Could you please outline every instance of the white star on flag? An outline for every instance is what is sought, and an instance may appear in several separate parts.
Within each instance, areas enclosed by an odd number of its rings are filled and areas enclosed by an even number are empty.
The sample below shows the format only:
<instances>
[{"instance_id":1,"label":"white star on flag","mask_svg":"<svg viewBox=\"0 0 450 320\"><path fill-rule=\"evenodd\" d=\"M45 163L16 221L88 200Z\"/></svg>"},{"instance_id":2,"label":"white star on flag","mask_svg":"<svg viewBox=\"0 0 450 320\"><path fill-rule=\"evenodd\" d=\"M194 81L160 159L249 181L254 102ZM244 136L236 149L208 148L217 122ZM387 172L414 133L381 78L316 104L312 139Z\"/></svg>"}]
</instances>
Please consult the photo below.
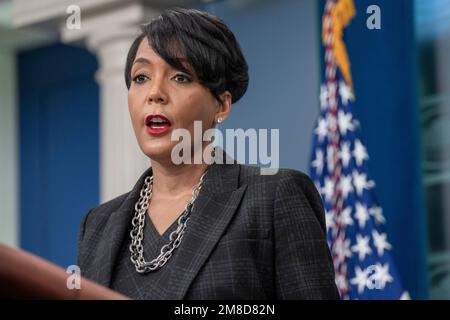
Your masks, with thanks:
<instances>
[{"instance_id":1,"label":"white star on flag","mask_svg":"<svg viewBox=\"0 0 450 320\"><path fill-rule=\"evenodd\" d=\"M388 243L386 233L379 233L375 230L373 230L372 234L374 245L377 249L378 254L380 257L383 256L384 252L384 250L390 250L392 247L390 243Z\"/></svg>"},{"instance_id":2,"label":"white star on flag","mask_svg":"<svg viewBox=\"0 0 450 320\"><path fill-rule=\"evenodd\" d=\"M347 113L347 115L344 111L340 110L339 109L338 116L338 123L341 134L344 135L348 132L346 131L352 131L354 130L354 126L352 122L352 115L351 113Z\"/></svg>"},{"instance_id":3,"label":"white star on flag","mask_svg":"<svg viewBox=\"0 0 450 320\"><path fill-rule=\"evenodd\" d=\"M341 212L340 217L340 222L341 224L346 226L349 225L353 225L354 223L352 218L351 217L352 208L351 207L347 207Z\"/></svg>"},{"instance_id":4,"label":"white star on flag","mask_svg":"<svg viewBox=\"0 0 450 320\"><path fill-rule=\"evenodd\" d=\"M364 161L369 159L366 149L359 139L358 138L355 142L355 144L353 154L356 160L357 165L360 166L361 166Z\"/></svg>"},{"instance_id":5,"label":"white star on flag","mask_svg":"<svg viewBox=\"0 0 450 320\"><path fill-rule=\"evenodd\" d=\"M340 291L344 291L348 290L348 283L346 278L345 275L341 274L337 274L335 278L335 282Z\"/></svg>"},{"instance_id":6,"label":"white star on flag","mask_svg":"<svg viewBox=\"0 0 450 320\"><path fill-rule=\"evenodd\" d=\"M378 206L374 207L369 209L369 213L374 217L377 224L384 224L385 222L386 221L382 212L383 212L382 208Z\"/></svg>"},{"instance_id":7,"label":"white star on flag","mask_svg":"<svg viewBox=\"0 0 450 320\"><path fill-rule=\"evenodd\" d=\"M375 279L378 283L380 287L380 289L384 289L386 285L386 283L391 282L393 282L393 279L389 272L389 264L387 263L384 265L379 264L381 263L377 263L376 266L376 270Z\"/></svg>"},{"instance_id":8,"label":"white star on flag","mask_svg":"<svg viewBox=\"0 0 450 320\"><path fill-rule=\"evenodd\" d=\"M358 173L358 171L354 170L353 173L353 183L359 196L362 196L364 189L368 189L374 187L374 185L375 185L373 181L367 181L367 174L365 173Z\"/></svg>"},{"instance_id":9,"label":"white star on flag","mask_svg":"<svg viewBox=\"0 0 450 320\"><path fill-rule=\"evenodd\" d=\"M318 174L321 175L322 173L324 162L324 155L322 150L321 149L317 149L316 152L316 157L314 161L312 161L312 165L315 169L316 168Z\"/></svg>"},{"instance_id":10,"label":"white star on flag","mask_svg":"<svg viewBox=\"0 0 450 320\"><path fill-rule=\"evenodd\" d=\"M331 201L334 191L334 181L327 177L326 179L325 177L325 184L323 188L321 188L321 192L324 196L327 201Z\"/></svg>"},{"instance_id":11,"label":"white star on flag","mask_svg":"<svg viewBox=\"0 0 450 320\"><path fill-rule=\"evenodd\" d=\"M352 176L350 175L346 175L348 176L343 176L340 181L340 186L342 194L344 200L347 199L348 196L350 192L353 192L352 180Z\"/></svg>"},{"instance_id":12,"label":"white star on flag","mask_svg":"<svg viewBox=\"0 0 450 320\"><path fill-rule=\"evenodd\" d=\"M333 249L333 251L336 255L336 259L339 261L344 261L346 257L347 258L351 257L352 253L350 249L350 244L351 244L349 239L342 240L341 238L338 238Z\"/></svg>"},{"instance_id":13,"label":"white star on flag","mask_svg":"<svg viewBox=\"0 0 450 320\"><path fill-rule=\"evenodd\" d=\"M322 143L324 139L327 135L328 131L327 127L327 123L326 119L322 118L321 117L318 121L318 125L314 132L318 135L320 143L321 141Z\"/></svg>"},{"instance_id":14,"label":"white star on flag","mask_svg":"<svg viewBox=\"0 0 450 320\"><path fill-rule=\"evenodd\" d=\"M356 202L356 208L355 217L358 221L359 227L362 229L364 229L367 221L369 218L369 214L367 209L365 205L361 204L360 202Z\"/></svg>"},{"instance_id":15,"label":"white star on flag","mask_svg":"<svg viewBox=\"0 0 450 320\"><path fill-rule=\"evenodd\" d=\"M348 87L344 81L341 81L339 87L339 92L341 97L342 103L347 106L349 101L354 101L354 95L351 88L349 86Z\"/></svg>"},{"instance_id":16,"label":"white star on flag","mask_svg":"<svg viewBox=\"0 0 450 320\"><path fill-rule=\"evenodd\" d=\"M344 142L346 143L343 143L341 148L340 155L341 160L344 167L347 168L349 164L351 158L350 145L348 142Z\"/></svg>"},{"instance_id":17,"label":"white star on flag","mask_svg":"<svg viewBox=\"0 0 450 320\"><path fill-rule=\"evenodd\" d=\"M356 240L357 244L352 246L352 251L358 253L359 259L361 261L363 261L367 255L371 254L372 251L369 245L370 237L368 236L364 237L360 234L356 234Z\"/></svg>"},{"instance_id":18,"label":"white star on flag","mask_svg":"<svg viewBox=\"0 0 450 320\"><path fill-rule=\"evenodd\" d=\"M406 291L404 292L403 293L400 298L400 300L411 300L411 298L408 292Z\"/></svg>"},{"instance_id":19,"label":"white star on flag","mask_svg":"<svg viewBox=\"0 0 450 320\"><path fill-rule=\"evenodd\" d=\"M329 229L333 229L334 225L335 225L334 221L334 217L335 215L333 210L329 210L331 211L326 211L325 215L326 221L327 233Z\"/></svg>"},{"instance_id":20,"label":"white star on flag","mask_svg":"<svg viewBox=\"0 0 450 320\"><path fill-rule=\"evenodd\" d=\"M360 266L356 266L355 271L355 277L350 280L350 282L352 285L356 285L358 289L358 293L361 294L362 294L367 284L367 275L366 271L361 269Z\"/></svg>"}]
</instances>

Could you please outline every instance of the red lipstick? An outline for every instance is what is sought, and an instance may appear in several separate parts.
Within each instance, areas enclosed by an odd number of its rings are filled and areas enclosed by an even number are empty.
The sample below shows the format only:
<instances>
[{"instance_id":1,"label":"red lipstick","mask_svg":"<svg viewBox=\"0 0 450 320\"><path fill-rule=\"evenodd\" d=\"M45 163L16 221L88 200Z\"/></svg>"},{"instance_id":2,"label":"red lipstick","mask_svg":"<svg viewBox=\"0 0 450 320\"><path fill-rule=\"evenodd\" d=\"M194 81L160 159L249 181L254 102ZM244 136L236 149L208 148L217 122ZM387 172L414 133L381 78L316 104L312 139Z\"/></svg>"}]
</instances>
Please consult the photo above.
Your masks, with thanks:
<instances>
[{"instance_id":1,"label":"red lipstick","mask_svg":"<svg viewBox=\"0 0 450 320\"><path fill-rule=\"evenodd\" d=\"M170 130L171 126L171 122L165 116L158 114L154 114L156 115L150 115L145 118L145 123L148 134L149 133L153 135L162 135L166 133Z\"/></svg>"}]
</instances>

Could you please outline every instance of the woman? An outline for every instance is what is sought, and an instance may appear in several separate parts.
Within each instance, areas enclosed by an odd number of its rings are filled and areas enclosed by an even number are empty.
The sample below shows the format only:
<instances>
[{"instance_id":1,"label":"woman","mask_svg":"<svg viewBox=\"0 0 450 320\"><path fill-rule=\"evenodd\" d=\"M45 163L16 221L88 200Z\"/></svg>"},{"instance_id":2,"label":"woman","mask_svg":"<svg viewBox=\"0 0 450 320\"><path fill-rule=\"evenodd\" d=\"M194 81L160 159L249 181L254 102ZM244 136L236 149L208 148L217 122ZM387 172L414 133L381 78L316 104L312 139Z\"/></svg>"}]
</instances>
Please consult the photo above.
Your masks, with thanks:
<instances>
[{"instance_id":1,"label":"woman","mask_svg":"<svg viewBox=\"0 0 450 320\"><path fill-rule=\"evenodd\" d=\"M334 273L326 239L324 215L320 197L309 178L296 170L280 169L276 175L261 175L259 168L237 164L213 163L207 161L174 163L172 150L179 141L172 141L170 133L183 128L194 136L194 121L201 121L203 132L229 117L231 105L242 97L248 87L248 68L239 46L232 33L219 18L197 10L177 9L167 11L142 28L142 33L134 42L129 50L125 73L131 119L139 146L153 165L144 173L130 192L92 209L82 221L79 244L79 265L83 275L135 299L334 299L339 297L334 281ZM191 150L193 154L211 147L209 141Z\"/></svg>"}]
</instances>

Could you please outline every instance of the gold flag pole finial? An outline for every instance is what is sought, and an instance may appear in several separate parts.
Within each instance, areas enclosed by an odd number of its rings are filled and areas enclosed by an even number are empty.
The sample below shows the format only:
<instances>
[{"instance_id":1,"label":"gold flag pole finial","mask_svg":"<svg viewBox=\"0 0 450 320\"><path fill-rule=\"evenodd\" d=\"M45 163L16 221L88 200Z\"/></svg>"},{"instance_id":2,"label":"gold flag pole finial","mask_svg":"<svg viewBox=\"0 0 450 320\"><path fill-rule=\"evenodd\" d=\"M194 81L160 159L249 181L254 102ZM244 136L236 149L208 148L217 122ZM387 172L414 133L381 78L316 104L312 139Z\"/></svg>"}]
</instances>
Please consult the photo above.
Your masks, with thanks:
<instances>
[{"instance_id":1,"label":"gold flag pole finial","mask_svg":"<svg viewBox=\"0 0 450 320\"><path fill-rule=\"evenodd\" d=\"M325 45L326 39L331 36L332 38L331 44L335 60L348 86L353 87L350 64L345 44L343 40L343 31L345 28L356 14L353 0L337 0L331 10L331 28L325 26L325 18L323 21L323 25L322 40Z\"/></svg>"}]
</instances>

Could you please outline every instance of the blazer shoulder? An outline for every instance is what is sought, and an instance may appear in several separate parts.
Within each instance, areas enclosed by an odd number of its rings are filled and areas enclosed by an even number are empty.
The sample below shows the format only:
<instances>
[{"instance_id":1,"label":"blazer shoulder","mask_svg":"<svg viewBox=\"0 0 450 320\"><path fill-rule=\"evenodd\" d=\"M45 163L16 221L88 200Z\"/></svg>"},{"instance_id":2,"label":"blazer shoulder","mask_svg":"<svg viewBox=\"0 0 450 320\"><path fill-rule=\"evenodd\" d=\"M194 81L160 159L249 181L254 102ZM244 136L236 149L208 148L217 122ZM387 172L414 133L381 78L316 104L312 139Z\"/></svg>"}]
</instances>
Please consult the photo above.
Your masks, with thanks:
<instances>
[{"instance_id":1,"label":"blazer shoulder","mask_svg":"<svg viewBox=\"0 0 450 320\"><path fill-rule=\"evenodd\" d=\"M307 203L318 216L322 223L323 203L320 193L310 177L305 173L296 169L281 168L274 174L268 175L262 174L259 167L245 165L241 165L240 180L240 184L246 184L250 195L256 197L263 197L268 201L272 200L275 205L288 206L295 202Z\"/></svg>"},{"instance_id":2,"label":"blazer shoulder","mask_svg":"<svg viewBox=\"0 0 450 320\"><path fill-rule=\"evenodd\" d=\"M240 165L241 169L240 174L240 178L241 182L249 185L262 183L267 184L272 184L276 187L281 184L289 184L293 183L298 185L302 187L302 189L316 189L314 184L309 176L305 173L301 171L293 169L287 168L280 168L272 174L266 174L261 171L261 167L252 166L248 165Z\"/></svg>"},{"instance_id":3,"label":"blazer shoulder","mask_svg":"<svg viewBox=\"0 0 450 320\"><path fill-rule=\"evenodd\" d=\"M93 215L103 215L108 214L114 211L118 208L120 207L120 206L128 196L130 193L130 191L110 200L99 205L91 210Z\"/></svg>"},{"instance_id":4,"label":"blazer shoulder","mask_svg":"<svg viewBox=\"0 0 450 320\"><path fill-rule=\"evenodd\" d=\"M91 209L86 213L81 222L81 226L80 237L82 238L87 227L91 227L92 224L101 225L105 224L109 217L111 213L118 209L131 192L127 192L108 201L103 203L98 206Z\"/></svg>"}]
</instances>

